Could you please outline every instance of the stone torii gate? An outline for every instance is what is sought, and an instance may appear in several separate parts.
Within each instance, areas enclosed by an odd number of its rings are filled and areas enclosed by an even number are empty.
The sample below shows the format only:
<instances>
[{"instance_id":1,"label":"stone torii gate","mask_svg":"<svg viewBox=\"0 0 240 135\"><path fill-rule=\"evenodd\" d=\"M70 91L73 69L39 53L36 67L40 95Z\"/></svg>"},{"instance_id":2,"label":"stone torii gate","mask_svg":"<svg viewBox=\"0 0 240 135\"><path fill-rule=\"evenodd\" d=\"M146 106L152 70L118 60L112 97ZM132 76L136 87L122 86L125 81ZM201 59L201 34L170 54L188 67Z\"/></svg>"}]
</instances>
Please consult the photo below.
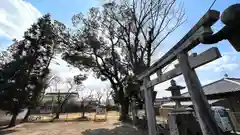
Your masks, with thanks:
<instances>
[{"instance_id":1,"label":"stone torii gate","mask_svg":"<svg viewBox=\"0 0 240 135\"><path fill-rule=\"evenodd\" d=\"M224 11L221 16L221 20L225 25L221 30L214 34L211 27L215 22L219 20L220 13L215 10L209 10L193 27L181 40L162 57L142 74L138 75L138 79L143 82L141 88L144 92L145 103L146 107L148 124L149 135L156 135L156 120L153 107L152 98L152 88L156 85L180 75L183 74L191 99L193 103L194 107L201 129L203 135L221 135L221 134L213 117L212 118L211 110L206 97L203 92L201 84L196 73L194 69L208 63L221 57L221 55L218 49L214 47L198 55L188 56L188 51L195 47L201 43L206 44L213 44L225 39L228 40L237 51L240 51L240 4L236 4L231 6ZM169 64L175 60L179 60L179 64L173 69L165 73L162 73L161 70ZM150 80L150 76L155 73L157 73L157 78L153 80ZM178 99L181 97L173 97Z\"/></svg>"}]
</instances>

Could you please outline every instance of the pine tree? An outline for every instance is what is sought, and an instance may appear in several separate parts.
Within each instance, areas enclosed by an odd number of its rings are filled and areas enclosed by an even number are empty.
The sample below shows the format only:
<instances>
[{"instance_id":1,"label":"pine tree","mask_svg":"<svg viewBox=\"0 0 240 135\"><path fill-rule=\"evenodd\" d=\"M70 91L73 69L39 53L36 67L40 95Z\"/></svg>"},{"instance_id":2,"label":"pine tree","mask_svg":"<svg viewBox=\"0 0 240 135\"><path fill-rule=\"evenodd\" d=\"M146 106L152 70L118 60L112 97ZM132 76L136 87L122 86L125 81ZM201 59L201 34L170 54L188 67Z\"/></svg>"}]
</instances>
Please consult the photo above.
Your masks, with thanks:
<instances>
[{"instance_id":1,"label":"pine tree","mask_svg":"<svg viewBox=\"0 0 240 135\"><path fill-rule=\"evenodd\" d=\"M46 83L44 81L49 73L49 65L53 57L57 42L53 42L57 37L53 32L54 28L50 18L50 14L48 14L39 19L37 23L32 25L32 27L25 32L23 40L16 43L12 46L10 50L12 55L12 61L4 64L0 70L0 83L1 93L0 97L3 101L0 107L4 110L8 111L12 116L11 122L9 123L9 127L15 126L16 117L25 107L30 108L35 105L37 100L41 93Z\"/></svg>"}]
</instances>

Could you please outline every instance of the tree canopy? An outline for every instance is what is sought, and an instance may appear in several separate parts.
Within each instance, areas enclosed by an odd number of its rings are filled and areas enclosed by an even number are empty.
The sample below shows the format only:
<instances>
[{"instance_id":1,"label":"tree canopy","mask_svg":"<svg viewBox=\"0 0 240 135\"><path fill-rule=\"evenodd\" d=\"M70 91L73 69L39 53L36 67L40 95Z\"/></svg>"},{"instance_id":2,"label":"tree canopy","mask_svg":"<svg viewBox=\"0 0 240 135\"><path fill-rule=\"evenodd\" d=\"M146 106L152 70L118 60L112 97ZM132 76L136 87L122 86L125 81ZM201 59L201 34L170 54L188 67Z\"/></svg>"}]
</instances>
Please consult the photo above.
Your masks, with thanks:
<instances>
[{"instance_id":1,"label":"tree canopy","mask_svg":"<svg viewBox=\"0 0 240 135\"><path fill-rule=\"evenodd\" d=\"M177 4L175 0L132 0L128 1L120 0L119 1L107 3L100 8L91 8L86 16L80 13L73 16L72 20L74 28L69 37L68 44L66 51L63 57L69 63L80 69L93 70L97 78L101 78L103 80L109 80L112 85L113 93L115 101L121 104L122 107L127 111L127 107L123 107L128 104L130 97L127 93L132 93L130 85L136 86L139 91L139 84L138 86L128 82L134 78L136 83L136 75L142 72L151 65L153 55L164 40L176 29L184 22L184 10L182 6ZM134 92L136 97L136 92Z\"/></svg>"},{"instance_id":2,"label":"tree canopy","mask_svg":"<svg viewBox=\"0 0 240 135\"><path fill-rule=\"evenodd\" d=\"M24 34L23 40L19 41L15 41L15 43L9 47L10 58L3 54L6 61L1 64L0 75L1 101L2 99L1 109L5 110L12 114L13 118L9 126L14 126L16 117L20 111L25 108L34 104L35 104L38 98L42 92L46 84L46 80L49 73L49 65L53 57L57 47L59 41L54 33L56 29L53 24L49 14L47 14L41 18L27 30Z\"/></svg>"},{"instance_id":3,"label":"tree canopy","mask_svg":"<svg viewBox=\"0 0 240 135\"><path fill-rule=\"evenodd\" d=\"M95 76L103 81L109 80L113 91L112 93L115 103L121 104L121 115L120 119L127 120L128 106L132 97L141 99L139 92L140 86L137 80L136 75L147 69L152 64L152 58L157 52L164 40L184 22L184 10L182 4L177 4L176 0L119 0L106 3L100 8L90 8L87 16L82 13L76 14L72 17L73 28L69 29L63 24L57 21L52 21L49 14L42 17L25 32L23 40L15 42L8 50L8 52L2 52L0 56L0 60L6 60L0 63L0 94L2 102L1 108L10 112L16 117L21 110L26 107L34 106L38 98L47 84L46 82L49 72L49 66L56 53L61 53L63 59L72 65L83 71L94 72ZM74 77L75 83L80 84L88 77L84 74L80 74Z\"/></svg>"}]
</instances>

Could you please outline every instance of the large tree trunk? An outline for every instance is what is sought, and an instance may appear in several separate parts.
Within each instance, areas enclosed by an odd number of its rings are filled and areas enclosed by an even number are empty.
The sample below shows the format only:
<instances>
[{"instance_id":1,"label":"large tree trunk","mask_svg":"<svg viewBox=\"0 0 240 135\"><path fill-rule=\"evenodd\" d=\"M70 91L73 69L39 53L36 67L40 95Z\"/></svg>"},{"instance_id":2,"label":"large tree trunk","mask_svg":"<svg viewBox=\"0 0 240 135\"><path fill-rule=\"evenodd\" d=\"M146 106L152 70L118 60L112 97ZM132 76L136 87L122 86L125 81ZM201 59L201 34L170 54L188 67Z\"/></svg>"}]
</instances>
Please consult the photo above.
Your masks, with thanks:
<instances>
[{"instance_id":1,"label":"large tree trunk","mask_svg":"<svg viewBox=\"0 0 240 135\"><path fill-rule=\"evenodd\" d=\"M63 111L63 107L65 103L65 101L63 101L61 105L60 103L60 106L58 108L58 110L57 110L55 119L59 119L60 113L64 112Z\"/></svg>"},{"instance_id":2,"label":"large tree trunk","mask_svg":"<svg viewBox=\"0 0 240 135\"><path fill-rule=\"evenodd\" d=\"M14 127L16 124L16 119L18 114L16 113L15 112L12 116L11 120L8 126L10 129L10 127Z\"/></svg>"},{"instance_id":3,"label":"large tree trunk","mask_svg":"<svg viewBox=\"0 0 240 135\"><path fill-rule=\"evenodd\" d=\"M81 118L84 118L85 117L85 113L86 109L85 111L86 107L85 105L84 107L84 103L81 103L80 107L81 109L82 114Z\"/></svg>"},{"instance_id":4,"label":"large tree trunk","mask_svg":"<svg viewBox=\"0 0 240 135\"><path fill-rule=\"evenodd\" d=\"M85 110L83 108L82 114L82 118L85 118Z\"/></svg>"},{"instance_id":5,"label":"large tree trunk","mask_svg":"<svg viewBox=\"0 0 240 135\"><path fill-rule=\"evenodd\" d=\"M132 115L133 119L132 117L133 123L133 125L136 125L137 124L137 120L138 118L137 113L136 100L134 99L132 99L131 107Z\"/></svg>"},{"instance_id":6,"label":"large tree trunk","mask_svg":"<svg viewBox=\"0 0 240 135\"><path fill-rule=\"evenodd\" d=\"M120 110L120 116L119 121L124 121L122 122L127 121L129 120L128 111L129 113L129 99L127 96L126 98L124 92L123 87L119 89L119 95L118 99L121 107Z\"/></svg>"},{"instance_id":7,"label":"large tree trunk","mask_svg":"<svg viewBox=\"0 0 240 135\"><path fill-rule=\"evenodd\" d=\"M63 104L61 104L56 113L55 119L59 119L60 113L62 112Z\"/></svg>"},{"instance_id":8,"label":"large tree trunk","mask_svg":"<svg viewBox=\"0 0 240 135\"><path fill-rule=\"evenodd\" d=\"M23 120L21 121L23 122L27 122L28 120L29 115L30 117L31 111L30 107L29 106L26 114Z\"/></svg>"},{"instance_id":9,"label":"large tree trunk","mask_svg":"<svg viewBox=\"0 0 240 135\"><path fill-rule=\"evenodd\" d=\"M60 113L60 111L57 111L56 114L55 119L59 119Z\"/></svg>"},{"instance_id":10,"label":"large tree trunk","mask_svg":"<svg viewBox=\"0 0 240 135\"><path fill-rule=\"evenodd\" d=\"M53 117L53 119L49 122L53 122L55 120L60 118L60 116L61 110L59 109L57 109L55 117Z\"/></svg>"},{"instance_id":11,"label":"large tree trunk","mask_svg":"<svg viewBox=\"0 0 240 135\"><path fill-rule=\"evenodd\" d=\"M129 114L129 99L127 98L122 98L124 99L120 101L121 108L120 111L120 116L119 120L125 122L123 121L128 121L129 119L128 112Z\"/></svg>"}]
</instances>

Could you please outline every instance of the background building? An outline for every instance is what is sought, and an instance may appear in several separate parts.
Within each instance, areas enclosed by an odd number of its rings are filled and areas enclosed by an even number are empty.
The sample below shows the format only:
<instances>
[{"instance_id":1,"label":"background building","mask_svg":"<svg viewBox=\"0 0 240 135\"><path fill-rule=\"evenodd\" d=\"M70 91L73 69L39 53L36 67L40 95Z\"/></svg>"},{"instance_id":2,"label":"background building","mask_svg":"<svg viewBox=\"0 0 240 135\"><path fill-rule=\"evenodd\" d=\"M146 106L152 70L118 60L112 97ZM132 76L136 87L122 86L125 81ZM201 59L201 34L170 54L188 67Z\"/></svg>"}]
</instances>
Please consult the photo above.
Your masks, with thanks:
<instances>
[{"instance_id":1,"label":"background building","mask_svg":"<svg viewBox=\"0 0 240 135\"><path fill-rule=\"evenodd\" d=\"M211 83L203 86L203 90L205 94L207 97L208 101L211 106L222 106L229 110L229 114L234 124L235 128L235 129L240 130L240 78L224 78L219 80L218 80ZM160 116L166 119L167 119L168 113L174 108L175 104L173 101L169 101L164 103L160 106L159 113L160 111ZM183 97L181 102L182 106L187 107L193 107L192 102L190 96L188 92L182 94Z\"/></svg>"}]
</instances>

